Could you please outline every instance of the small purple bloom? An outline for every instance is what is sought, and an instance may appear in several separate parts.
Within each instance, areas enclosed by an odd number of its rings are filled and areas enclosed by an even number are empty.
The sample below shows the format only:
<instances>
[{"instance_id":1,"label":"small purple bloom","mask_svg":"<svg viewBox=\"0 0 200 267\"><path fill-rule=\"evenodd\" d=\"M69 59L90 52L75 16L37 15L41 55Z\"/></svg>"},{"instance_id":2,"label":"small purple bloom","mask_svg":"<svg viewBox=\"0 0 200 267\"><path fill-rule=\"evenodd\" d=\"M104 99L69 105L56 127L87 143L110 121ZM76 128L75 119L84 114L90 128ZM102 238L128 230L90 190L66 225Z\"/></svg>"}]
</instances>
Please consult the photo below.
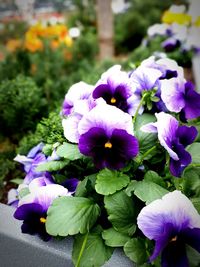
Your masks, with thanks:
<instances>
[{"instance_id":1,"label":"small purple bloom","mask_svg":"<svg viewBox=\"0 0 200 267\"><path fill-rule=\"evenodd\" d=\"M153 261L161 254L161 266L164 267L170 266L177 267L190 267L186 253L186 245L189 245L200 253L200 216L189 199L179 191L175 191L167 194L162 198L154 201L142 209L137 218L137 223L139 228L148 239L156 241L154 251L150 258L151 263Z\"/></svg>"},{"instance_id":2,"label":"small purple bloom","mask_svg":"<svg viewBox=\"0 0 200 267\"><path fill-rule=\"evenodd\" d=\"M24 183L29 184L34 178L42 176L45 173L36 171L36 167L37 168L39 164L46 162L46 156L41 152L44 145L44 144L41 143L31 149L27 156L19 155L17 155L14 159L14 160L19 162L24 165L24 169L26 173L25 180L24 178Z\"/></svg>"},{"instance_id":3,"label":"small purple bloom","mask_svg":"<svg viewBox=\"0 0 200 267\"><path fill-rule=\"evenodd\" d=\"M180 41L176 39L173 37L167 39L163 42L161 43L163 44L161 44L165 51L165 52L170 53L168 52L173 52L176 48L180 47Z\"/></svg>"},{"instance_id":4,"label":"small purple bloom","mask_svg":"<svg viewBox=\"0 0 200 267\"><path fill-rule=\"evenodd\" d=\"M45 225L47 215L47 211L49 207L52 203L54 199L60 196L71 196L67 189L60 185L54 184L50 184L48 185L35 188L29 187L31 193L24 197L19 201L19 205L14 214L14 217L19 220L22 220L23 222L21 229L23 233L27 233L33 235L37 234L45 241L47 241L52 237L46 232Z\"/></svg>"},{"instance_id":5,"label":"small purple bloom","mask_svg":"<svg viewBox=\"0 0 200 267\"><path fill-rule=\"evenodd\" d=\"M187 167L191 162L191 155L185 149L189 144L193 143L198 133L196 128L193 126L190 127L186 126L180 126L177 120L172 116L163 112L156 114L157 122L148 124L141 127L141 130L147 132L157 132L159 141L162 146L166 149L170 156L170 171L175 177L180 177L185 167Z\"/></svg>"},{"instance_id":6,"label":"small purple bloom","mask_svg":"<svg viewBox=\"0 0 200 267\"><path fill-rule=\"evenodd\" d=\"M99 81L94 89L93 93L92 95L94 99L97 99L102 97L106 102L107 104L112 105L117 107L125 112L130 113L132 116L132 110L129 99L133 94L132 89L131 82L129 78L127 73L113 67L113 71L108 72L106 76L104 73L104 78ZM110 76L107 77L107 76L110 72ZM115 68L117 70L114 72Z\"/></svg>"},{"instance_id":7,"label":"small purple bloom","mask_svg":"<svg viewBox=\"0 0 200 267\"><path fill-rule=\"evenodd\" d=\"M93 109L86 115L82 119L79 124L79 131L80 135L79 144L79 149L81 153L87 156L92 157L95 164L97 168L101 169L106 167L112 169L119 169L123 167L127 161L136 156L138 152L139 148L137 139L133 136L133 132L132 117L128 114L113 106L105 104L101 104L103 105L99 105Z\"/></svg>"},{"instance_id":8,"label":"small purple bloom","mask_svg":"<svg viewBox=\"0 0 200 267\"><path fill-rule=\"evenodd\" d=\"M166 80L162 80L161 83L161 97L166 106L169 111L174 112L181 112L182 116L187 120L188 119L194 119L200 116L200 94L198 93L194 90L194 86L191 82L187 82L183 79L179 79L173 78L174 79Z\"/></svg>"},{"instance_id":9,"label":"small purple bloom","mask_svg":"<svg viewBox=\"0 0 200 267\"><path fill-rule=\"evenodd\" d=\"M74 193L75 193L76 189L78 185L79 181L77 178L69 178L71 179L67 179L64 183L62 183L63 186L67 188L69 192Z\"/></svg>"}]
</instances>

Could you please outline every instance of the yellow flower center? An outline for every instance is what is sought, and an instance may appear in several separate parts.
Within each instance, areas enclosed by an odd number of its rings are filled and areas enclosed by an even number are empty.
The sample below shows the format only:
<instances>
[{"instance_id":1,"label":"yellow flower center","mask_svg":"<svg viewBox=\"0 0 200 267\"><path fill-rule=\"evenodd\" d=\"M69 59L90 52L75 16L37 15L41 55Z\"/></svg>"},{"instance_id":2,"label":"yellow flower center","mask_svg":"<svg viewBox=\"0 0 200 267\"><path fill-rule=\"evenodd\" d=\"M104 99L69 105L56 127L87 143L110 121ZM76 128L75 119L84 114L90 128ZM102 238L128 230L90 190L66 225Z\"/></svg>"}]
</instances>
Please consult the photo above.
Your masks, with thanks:
<instances>
[{"instance_id":1,"label":"yellow flower center","mask_svg":"<svg viewBox=\"0 0 200 267\"><path fill-rule=\"evenodd\" d=\"M110 101L113 105L114 104L116 103L116 100L113 96Z\"/></svg>"},{"instance_id":2,"label":"yellow flower center","mask_svg":"<svg viewBox=\"0 0 200 267\"><path fill-rule=\"evenodd\" d=\"M109 141L105 143L104 147L107 148L112 148L112 145Z\"/></svg>"},{"instance_id":3,"label":"yellow flower center","mask_svg":"<svg viewBox=\"0 0 200 267\"><path fill-rule=\"evenodd\" d=\"M40 221L41 223L45 223L46 222L46 218L42 217L41 216Z\"/></svg>"},{"instance_id":4,"label":"yellow flower center","mask_svg":"<svg viewBox=\"0 0 200 267\"><path fill-rule=\"evenodd\" d=\"M177 236L176 236L172 238L171 241L171 242L175 242L177 240Z\"/></svg>"}]
</instances>

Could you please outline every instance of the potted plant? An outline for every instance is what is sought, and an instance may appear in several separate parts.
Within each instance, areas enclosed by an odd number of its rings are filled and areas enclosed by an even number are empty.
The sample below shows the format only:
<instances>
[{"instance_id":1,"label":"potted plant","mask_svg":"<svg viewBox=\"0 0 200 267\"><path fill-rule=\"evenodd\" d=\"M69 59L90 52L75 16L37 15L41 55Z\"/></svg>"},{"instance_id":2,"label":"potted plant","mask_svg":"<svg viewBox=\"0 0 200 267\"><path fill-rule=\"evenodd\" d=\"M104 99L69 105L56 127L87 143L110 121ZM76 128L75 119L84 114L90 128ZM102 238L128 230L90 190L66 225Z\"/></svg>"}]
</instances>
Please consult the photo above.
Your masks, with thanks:
<instances>
[{"instance_id":1,"label":"potted plant","mask_svg":"<svg viewBox=\"0 0 200 267\"><path fill-rule=\"evenodd\" d=\"M66 94L60 114L65 141L46 144L41 142L31 149L27 155L17 155L15 159L24 166L25 176L16 191L10 192L9 203L15 206L14 218L22 222L21 229L23 233L40 236L48 246L53 238L65 243L66 237L73 236L73 249L70 258L75 267L107 266L115 248L123 248L124 253L136 266L197 266L200 262L200 215L199 190L200 186L199 171L200 163L199 122L200 110L199 106L200 96L192 83L185 80L182 68L172 59L150 57L142 62L138 67L127 72L122 70L120 65L115 65L102 74L100 78L94 86L81 82L74 84Z\"/></svg>"}]
</instances>

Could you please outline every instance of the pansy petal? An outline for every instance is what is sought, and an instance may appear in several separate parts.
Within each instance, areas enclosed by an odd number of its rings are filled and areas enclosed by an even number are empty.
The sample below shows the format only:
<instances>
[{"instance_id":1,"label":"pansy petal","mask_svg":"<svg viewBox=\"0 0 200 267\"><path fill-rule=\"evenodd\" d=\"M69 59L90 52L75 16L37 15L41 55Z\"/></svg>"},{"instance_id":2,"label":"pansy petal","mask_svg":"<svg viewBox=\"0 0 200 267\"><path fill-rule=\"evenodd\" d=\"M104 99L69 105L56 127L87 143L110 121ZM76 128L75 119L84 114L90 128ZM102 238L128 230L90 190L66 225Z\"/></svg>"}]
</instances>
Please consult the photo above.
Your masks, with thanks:
<instances>
[{"instance_id":1,"label":"pansy petal","mask_svg":"<svg viewBox=\"0 0 200 267\"><path fill-rule=\"evenodd\" d=\"M185 85L185 105L183 110L185 114L186 119L194 119L200 117L200 94L195 91L194 88L193 84L191 82L187 82Z\"/></svg>"},{"instance_id":2,"label":"pansy petal","mask_svg":"<svg viewBox=\"0 0 200 267\"><path fill-rule=\"evenodd\" d=\"M29 158L34 158L38 152L41 152L43 147L44 147L44 145L42 142L40 143L36 146L32 148L29 152L27 156Z\"/></svg>"},{"instance_id":3,"label":"pansy petal","mask_svg":"<svg viewBox=\"0 0 200 267\"><path fill-rule=\"evenodd\" d=\"M62 124L64 132L64 135L67 140L73 143L78 143L79 138L80 136L78 132L78 125L82 117L83 116L77 115L72 115L68 117L67 118L62 120Z\"/></svg>"},{"instance_id":4,"label":"pansy petal","mask_svg":"<svg viewBox=\"0 0 200 267\"><path fill-rule=\"evenodd\" d=\"M150 239L159 240L163 233L164 227L167 223L171 223L174 227L178 231L183 228L189 227L190 228L196 228L194 227L200 228L200 216L189 199L179 191L176 190L165 195L160 199L154 201L142 209L138 216L137 220L138 226L143 233Z\"/></svg>"},{"instance_id":5,"label":"pansy petal","mask_svg":"<svg viewBox=\"0 0 200 267\"><path fill-rule=\"evenodd\" d=\"M196 138L198 133L197 129L193 126L190 126L190 127L183 125L185 126L179 126L177 132L177 137L179 138L179 142L185 147L193 143L195 139Z\"/></svg>"},{"instance_id":6,"label":"pansy petal","mask_svg":"<svg viewBox=\"0 0 200 267\"><path fill-rule=\"evenodd\" d=\"M106 103L100 103L87 114L83 117L78 126L78 130L80 135L81 135L87 132L92 128L96 127L103 128L106 132L108 136L111 136L113 129L122 129L127 131L128 133L133 135L133 130L132 117L128 114L113 106L105 104Z\"/></svg>"},{"instance_id":7,"label":"pansy petal","mask_svg":"<svg viewBox=\"0 0 200 267\"><path fill-rule=\"evenodd\" d=\"M163 250L161 258L161 266L164 267L170 267L168 266L175 267L189 267L189 264L188 259L186 254L186 250L184 242L173 242L173 241L169 243L167 247Z\"/></svg>"},{"instance_id":8,"label":"pansy petal","mask_svg":"<svg viewBox=\"0 0 200 267\"><path fill-rule=\"evenodd\" d=\"M14 218L18 219L19 220L25 220L29 219L31 214L39 213L43 213L43 208L40 204L36 203L26 203L28 204L24 204L17 208L17 209L14 214Z\"/></svg>"},{"instance_id":9,"label":"pansy petal","mask_svg":"<svg viewBox=\"0 0 200 267\"><path fill-rule=\"evenodd\" d=\"M172 116L163 112L161 112L156 114L155 114L157 118L157 123L156 123L158 134L158 138L160 142L160 143L168 152L171 158L175 159L173 160L178 160L179 158L177 154L172 148L172 143L174 139L176 136L176 132L178 128L178 121Z\"/></svg>"},{"instance_id":10,"label":"pansy petal","mask_svg":"<svg viewBox=\"0 0 200 267\"><path fill-rule=\"evenodd\" d=\"M195 228L191 229L189 228L187 228L181 232L182 239L183 238L184 238L185 242L200 253L200 230L199 228Z\"/></svg>"},{"instance_id":11,"label":"pansy petal","mask_svg":"<svg viewBox=\"0 0 200 267\"><path fill-rule=\"evenodd\" d=\"M173 79L165 80L161 80L160 82L161 94L161 98L169 111L174 112L180 112L185 105L184 93L185 89L184 82L185 81L179 80L176 78L171 78Z\"/></svg>"},{"instance_id":12,"label":"pansy petal","mask_svg":"<svg viewBox=\"0 0 200 267\"><path fill-rule=\"evenodd\" d=\"M145 132L149 133L147 132L152 133L157 133L157 123L150 123L143 125L140 129L141 131Z\"/></svg>"}]
</instances>

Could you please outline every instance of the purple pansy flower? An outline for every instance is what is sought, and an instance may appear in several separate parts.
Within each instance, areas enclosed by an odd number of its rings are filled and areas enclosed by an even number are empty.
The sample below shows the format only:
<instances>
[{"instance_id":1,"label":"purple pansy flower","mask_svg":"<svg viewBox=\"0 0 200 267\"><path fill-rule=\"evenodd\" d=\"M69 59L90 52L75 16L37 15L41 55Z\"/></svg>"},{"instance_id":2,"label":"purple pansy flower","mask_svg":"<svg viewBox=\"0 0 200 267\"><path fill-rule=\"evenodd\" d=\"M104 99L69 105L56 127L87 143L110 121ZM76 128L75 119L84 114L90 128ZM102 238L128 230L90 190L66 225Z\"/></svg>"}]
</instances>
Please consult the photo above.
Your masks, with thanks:
<instances>
[{"instance_id":1,"label":"purple pansy flower","mask_svg":"<svg viewBox=\"0 0 200 267\"><path fill-rule=\"evenodd\" d=\"M194 119L200 116L200 94L195 91L194 86L191 82L187 82L183 79L173 78L173 79L161 81L161 97L166 106L169 111L174 112L181 112L182 117L186 119Z\"/></svg>"},{"instance_id":2,"label":"purple pansy flower","mask_svg":"<svg viewBox=\"0 0 200 267\"><path fill-rule=\"evenodd\" d=\"M92 157L95 164L97 168L101 169L106 167L112 169L119 169L123 167L127 161L136 156L138 152L138 143L137 139L133 135L133 130L132 117L128 114L113 106L105 104L101 105L97 105L94 109L92 109L89 113L83 117L79 124L78 128L80 136L79 143L79 149L81 153L87 156Z\"/></svg>"},{"instance_id":3,"label":"purple pansy flower","mask_svg":"<svg viewBox=\"0 0 200 267\"><path fill-rule=\"evenodd\" d=\"M18 190L13 188L11 189L10 189L7 196L8 198L7 204L16 208L17 208L19 200L18 191Z\"/></svg>"},{"instance_id":4,"label":"purple pansy flower","mask_svg":"<svg viewBox=\"0 0 200 267\"><path fill-rule=\"evenodd\" d=\"M15 218L23 221L21 228L22 232L34 235L34 234L38 234L44 241L47 241L52 237L46 232L45 225L47 215L47 211L49 207L52 203L54 199L60 196L71 196L67 189L60 185L54 184L50 184L46 186L33 187L29 187L30 193L24 197L19 201L19 205L14 214Z\"/></svg>"},{"instance_id":5,"label":"purple pansy flower","mask_svg":"<svg viewBox=\"0 0 200 267\"><path fill-rule=\"evenodd\" d=\"M137 223L139 228L147 238L155 241L155 248L153 253L150 258L151 263L153 261L161 254L161 267L167 267L171 266L176 267L190 267L186 253L186 245L189 245L200 253L200 216L189 199L179 191L175 191L167 194L162 198L154 201L142 209L137 218Z\"/></svg>"},{"instance_id":6,"label":"purple pansy flower","mask_svg":"<svg viewBox=\"0 0 200 267\"><path fill-rule=\"evenodd\" d=\"M162 146L166 149L170 156L170 171L175 177L180 177L185 167L191 163L191 155L185 149L189 144L193 143L198 133L197 129L193 126L190 127L186 126L179 126L179 122L172 116L163 112L155 114L157 118L157 122L148 124L141 127L141 130L147 132L157 132L159 141Z\"/></svg>"},{"instance_id":7,"label":"purple pansy flower","mask_svg":"<svg viewBox=\"0 0 200 267\"><path fill-rule=\"evenodd\" d=\"M13 159L16 161L24 165L24 169L26 173L26 175L24 181L25 184L29 184L34 178L42 176L45 173L36 171L36 167L37 168L39 164L46 162L46 156L41 152L44 145L45 144L41 143L31 149L27 156L19 155L18 155Z\"/></svg>"},{"instance_id":8,"label":"purple pansy flower","mask_svg":"<svg viewBox=\"0 0 200 267\"><path fill-rule=\"evenodd\" d=\"M171 52L175 50L176 48L180 47L180 41L174 38L175 37L171 37L162 42L161 46L163 47L166 52Z\"/></svg>"},{"instance_id":9,"label":"purple pansy flower","mask_svg":"<svg viewBox=\"0 0 200 267\"><path fill-rule=\"evenodd\" d=\"M93 86L88 84L84 82L79 82L71 86L65 97L63 104L62 111L62 115L68 116L74 112L81 113L86 109L87 111L88 107L88 100L92 92L93 88Z\"/></svg>"},{"instance_id":10,"label":"purple pansy flower","mask_svg":"<svg viewBox=\"0 0 200 267\"><path fill-rule=\"evenodd\" d=\"M136 97L133 98L133 91L131 81L127 73L122 71L116 66L115 66L105 73L97 83L96 87L95 87L92 95L94 99L103 98L106 102L107 104L115 106L124 111L132 115L134 115L136 109L135 106L134 102L138 102Z\"/></svg>"}]
</instances>

